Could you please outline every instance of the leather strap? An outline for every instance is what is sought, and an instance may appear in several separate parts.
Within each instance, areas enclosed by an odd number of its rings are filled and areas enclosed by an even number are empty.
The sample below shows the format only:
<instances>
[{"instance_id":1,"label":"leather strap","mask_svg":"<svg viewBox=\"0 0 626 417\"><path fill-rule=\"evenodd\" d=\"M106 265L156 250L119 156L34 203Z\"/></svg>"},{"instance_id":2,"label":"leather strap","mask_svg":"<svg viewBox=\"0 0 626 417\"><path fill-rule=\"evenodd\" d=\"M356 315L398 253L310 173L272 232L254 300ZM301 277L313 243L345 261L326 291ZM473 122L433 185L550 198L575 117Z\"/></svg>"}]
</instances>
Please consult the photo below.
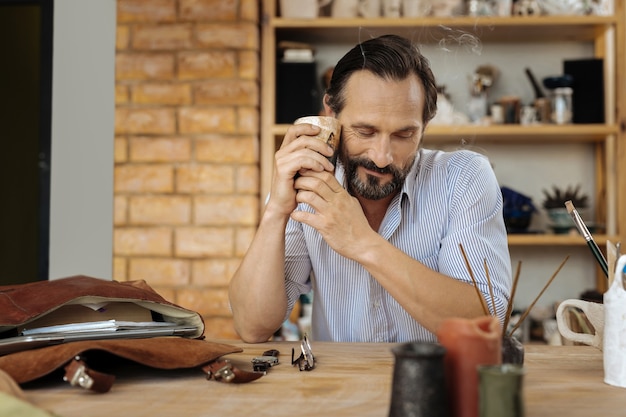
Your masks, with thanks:
<instances>
[{"instance_id":1,"label":"leather strap","mask_svg":"<svg viewBox=\"0 0 626 417\"><path fill-rule=\"evenodd\" d=\"M201 368L207 375L207 379L213 379L219 382L230 383L245 383L253 381L264 375L264 373L258 372L251 372L239 369L232 364L229 360L222 359L211 362Z\"/></svg>"},{"instance_id":2,"label":"leather strap","mask_svg":"<svg viewBox=\"0 0 626 417\"><path fill-rule=\"evenodd\" d=\"M75 356L65 367L65 374L63 378L66 381L70 383L70 385L93 391L99 393L105 393L110 390L115 380L115 376L95 371L87 367L87 366L80 356Z\"/></svg>"}]
</instances>

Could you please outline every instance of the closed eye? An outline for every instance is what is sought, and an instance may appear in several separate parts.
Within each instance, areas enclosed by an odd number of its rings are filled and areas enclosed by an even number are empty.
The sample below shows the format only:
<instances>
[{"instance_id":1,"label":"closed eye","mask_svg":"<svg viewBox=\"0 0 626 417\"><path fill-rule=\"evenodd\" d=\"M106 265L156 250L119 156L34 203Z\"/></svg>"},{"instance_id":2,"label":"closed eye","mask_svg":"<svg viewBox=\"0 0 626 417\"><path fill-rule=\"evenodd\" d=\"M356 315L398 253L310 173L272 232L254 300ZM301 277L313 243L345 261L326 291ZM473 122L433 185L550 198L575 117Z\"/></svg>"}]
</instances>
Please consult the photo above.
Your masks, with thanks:
<instances>
[{"instance_id":1,"label":"closed eye","mask_svg":"<svg viewBox=\"0 0 626 417\"><path fill-rule=\"evenodd\" d=\"M374 136L377 132L376 129L372 128L356 128L355 131L359 136L364 137L370 137Z\"/></svg>"},{"instance_id":2,"label":"closed eye","mask_svg":"<svg viewBox=\"0 0 626 417\"><path fill-rule=\"evenodd\" d=\"M407 130L402 130L394 133L394 137L395 136L401 139L410 139L414 137L416 133L416 129L405 129Z\"/></svg>"}]
</instances>

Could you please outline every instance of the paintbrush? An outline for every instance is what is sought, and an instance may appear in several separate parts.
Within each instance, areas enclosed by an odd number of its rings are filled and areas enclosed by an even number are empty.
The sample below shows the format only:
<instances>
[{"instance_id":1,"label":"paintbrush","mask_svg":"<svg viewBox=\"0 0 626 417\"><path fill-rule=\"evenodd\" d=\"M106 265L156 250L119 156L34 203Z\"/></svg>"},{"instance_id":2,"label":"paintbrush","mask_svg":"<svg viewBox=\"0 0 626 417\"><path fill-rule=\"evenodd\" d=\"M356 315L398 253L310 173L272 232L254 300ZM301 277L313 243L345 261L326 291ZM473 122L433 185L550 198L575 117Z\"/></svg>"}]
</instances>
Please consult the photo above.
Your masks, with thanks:
<instances>
[{"instance_id":1,"label":"paintbrush","mask_svg":"<svg viewBox=\"0 0 626 417\"><path fill-rule=\"evenodd\" d=\"M517 267L516 273L513 282L512 289L508 303L506 312L505 317L505 321L503 327L503 333L505 336L511 316L513 307L514 300L519 280L521 269L521 261L519 261ZM509 336L513 336L510 333Z\"/></svg>"},{"instance_id":2,"label":"paintbrush","mask_svg":"<svg viewBox=\"0 0 626 417\"><path fill-rule=\"evenodd\" d=\"M466 267L474 285L474 288L479 299L484 313L486 316L490 316L489 310L485 301L481 294L479 289L478 284L474 275L468 258L462 244L459 243L459 246L466 265Z\"/></svg>"},{"instance_id":3,"label":"paintbrush","mask_svg":"<svg viewBox=\"0 0 626 417\"><path fill-rule=\"evenodd\" d=\"M572 218L577 228L586 241L592 253L596 259L598 263L602 269L606 277L608 278L608 265L606 260L595 241L593 239L591 234L582 219L580 215L574 206L571 200L565 201L565 206L568 212Z\"/></svg>"},{"instance_id":4,"label":"paintbrush","mask_svg":"<svg viewBox=\"0 0 626 417\"><path fill-rule=\"evenodd\" d=\"M544 286L540 292L530 305L525 311L512 329L509 335L512 335L519 327L525 319L530 312L534 306L557 275L564 265L569 258L568 254L548 281Z\"/></svg>"}]
</instances>

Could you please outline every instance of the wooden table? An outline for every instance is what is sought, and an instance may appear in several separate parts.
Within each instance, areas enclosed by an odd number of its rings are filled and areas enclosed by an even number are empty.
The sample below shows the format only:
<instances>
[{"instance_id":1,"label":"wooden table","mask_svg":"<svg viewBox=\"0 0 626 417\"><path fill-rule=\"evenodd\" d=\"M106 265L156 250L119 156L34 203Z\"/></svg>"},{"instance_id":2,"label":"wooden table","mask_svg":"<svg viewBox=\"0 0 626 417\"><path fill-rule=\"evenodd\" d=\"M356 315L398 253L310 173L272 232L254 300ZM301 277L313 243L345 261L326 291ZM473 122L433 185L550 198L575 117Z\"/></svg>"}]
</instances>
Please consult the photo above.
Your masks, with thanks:
<instances>
[{"instance_id":1,"label":"wooden table","mask_svg":"<svg viewBox=\"0 0 626 417\"><path fill-rule=\"evenodd\" d=\"M392 344L311 343L317 362L316 369L309 372L299 370L290 364L292 347L298 348L299 344L294 342L282 342L252 345L235 342L226 342L242 347L245 352L226 356L241 368L251 369L250 359L273 347L281 352L280 364L270 369L267 375L256 381L246 384L226 384L206 380L200 370L161 371L142 368L127 369L117 374L117 379L111 391L105 394L95 394L71 387L61 381L48 380L27 386L25 392L30 401L63 417L90 417L227 416L285 416L294 417L314 415L336 416L388 416L394 360L391 350ZM526 417L563 416L626 416L626 390L604 384L601 353L590 346L545 346L531 345L526 347L524 390Z\"/></svg>"}]
</instances>

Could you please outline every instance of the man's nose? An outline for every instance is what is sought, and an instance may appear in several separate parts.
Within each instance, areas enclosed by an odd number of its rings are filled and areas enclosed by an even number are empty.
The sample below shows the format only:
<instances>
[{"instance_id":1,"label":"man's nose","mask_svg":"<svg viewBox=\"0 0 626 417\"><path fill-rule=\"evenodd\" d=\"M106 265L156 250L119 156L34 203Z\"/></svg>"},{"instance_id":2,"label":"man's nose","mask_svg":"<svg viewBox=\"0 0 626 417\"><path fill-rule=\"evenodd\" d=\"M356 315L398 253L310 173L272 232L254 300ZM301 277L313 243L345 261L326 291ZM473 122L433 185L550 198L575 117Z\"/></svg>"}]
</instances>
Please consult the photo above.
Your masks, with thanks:
<instances>
[{"instance_id":1,"label":"man's nose","mask_svg":"<svg viewBox=\"0 0 626 417\"><path fill-rule=\"evenodd\" d=\"M369 151L369 157L379 168L383 168L391 164L393 160L391 149L391 145L389 137L385 135L382 135L377 138L377 140L373 141L372 146Z\"/></svg>"}]
</instances>

